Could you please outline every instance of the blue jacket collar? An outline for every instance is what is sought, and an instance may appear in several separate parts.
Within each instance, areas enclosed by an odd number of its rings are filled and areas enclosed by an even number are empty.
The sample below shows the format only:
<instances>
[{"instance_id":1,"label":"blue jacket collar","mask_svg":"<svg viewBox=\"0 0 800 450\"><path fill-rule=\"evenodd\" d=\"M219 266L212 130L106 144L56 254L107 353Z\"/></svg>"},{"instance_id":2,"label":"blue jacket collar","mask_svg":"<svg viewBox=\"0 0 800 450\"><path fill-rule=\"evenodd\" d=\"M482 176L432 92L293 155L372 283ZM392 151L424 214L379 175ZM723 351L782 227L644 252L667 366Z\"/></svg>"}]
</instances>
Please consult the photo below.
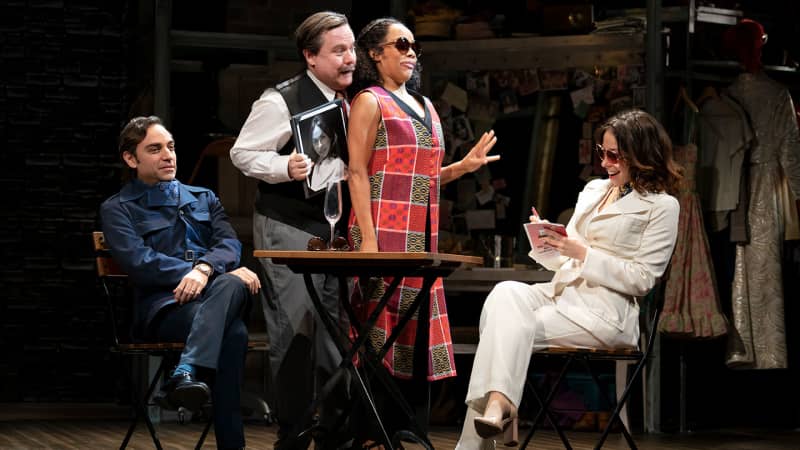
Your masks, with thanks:
<instances>
[{"instance_id":1,"label":"blue jacket collar","mask_svg":"<svg viewBox=\"0 0 800 450\"><path fill-rule=\"evenodd\" d=\"M136 201L143 197L143 206L163 206L163 204L151 202L148 193L155 189L159 189L154 185L149 185L137 179L135 179L123 186L120 192L120 202ZM179 196L180 201L178 207L181 208L185 205L199 201L191 191L198 192L204 191L208 189L183 185L182 183L178 182L180 195Z\"/></svg>"}]
</instances>

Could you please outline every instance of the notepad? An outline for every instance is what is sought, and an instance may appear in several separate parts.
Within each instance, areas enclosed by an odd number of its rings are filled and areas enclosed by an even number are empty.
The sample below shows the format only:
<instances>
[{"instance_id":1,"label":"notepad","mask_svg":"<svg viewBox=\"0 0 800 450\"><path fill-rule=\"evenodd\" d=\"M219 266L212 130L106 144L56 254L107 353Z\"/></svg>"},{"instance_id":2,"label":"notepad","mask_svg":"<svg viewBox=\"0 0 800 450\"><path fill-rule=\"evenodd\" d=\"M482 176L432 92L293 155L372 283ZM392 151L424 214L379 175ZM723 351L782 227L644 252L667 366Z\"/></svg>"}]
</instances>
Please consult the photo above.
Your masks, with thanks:
<instances>
[{"instance_id":1,"label":"notepad","mask_svg":"<svg viewBox=\"0 0 800 450\"><path fill-rule=\"evenodd\" d=\"M532 249L537 253L544 254L552 252L558 252L555 248L543 241L541 238L544 234L545 230L549 229L555 231L563 236L567 236L566 228L563 224L553 223L544 221L540 222L523 224Z\"/></svg>"}]
</instances>

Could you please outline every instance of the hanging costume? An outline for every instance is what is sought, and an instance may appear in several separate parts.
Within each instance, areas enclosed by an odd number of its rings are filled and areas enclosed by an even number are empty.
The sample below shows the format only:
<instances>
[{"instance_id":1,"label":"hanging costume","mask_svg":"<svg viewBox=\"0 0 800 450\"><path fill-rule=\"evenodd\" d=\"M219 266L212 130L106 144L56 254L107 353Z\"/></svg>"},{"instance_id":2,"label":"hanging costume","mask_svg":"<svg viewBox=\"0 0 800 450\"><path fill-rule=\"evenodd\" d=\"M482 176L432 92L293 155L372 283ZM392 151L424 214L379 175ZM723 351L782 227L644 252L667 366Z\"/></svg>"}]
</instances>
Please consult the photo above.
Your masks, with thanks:
<instances>
[{"instance_id":1,"label":"hanging costume","mask_svg":"<svg viewBox=\"0 0 800 450\"><path fill-rule=\"evenodd\" d=\"M782 267L782 253L786 224L796 223L796 207L794 201L800 193L800 140L791 97L785 87L766 76L763 72L741 74L729 89L730 96L739 103L749 116L755 137L746 166L749 188L748 224L749 244L737 244L733 289L733 323L736 332L730 336L726 361L729 366L763 369L772 368L785 368L787 364Z\"/></svg>"}]
</instances>

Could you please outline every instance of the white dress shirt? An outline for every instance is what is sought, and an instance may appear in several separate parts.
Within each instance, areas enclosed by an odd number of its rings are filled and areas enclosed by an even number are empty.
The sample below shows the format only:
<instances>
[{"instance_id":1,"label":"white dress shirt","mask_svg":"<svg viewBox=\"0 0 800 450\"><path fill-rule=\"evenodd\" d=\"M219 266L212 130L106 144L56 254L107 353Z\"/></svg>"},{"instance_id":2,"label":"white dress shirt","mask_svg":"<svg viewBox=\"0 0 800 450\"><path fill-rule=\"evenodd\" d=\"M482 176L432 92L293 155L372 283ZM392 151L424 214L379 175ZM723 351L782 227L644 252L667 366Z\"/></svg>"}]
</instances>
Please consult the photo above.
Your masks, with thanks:
<instances>
[{"instance_id":1,"label":"white dress shirt","mask_svg":"<svg viewBox=\"0 0 800 450\"><path fill-rule=\"evenodd\" d=\"M277 152L293 137L290 123L291 115L287 105L281 94L275 88L269 88L254 102L249 115L239 134L230 154L233 164L247 176L272 184L291 181L288 171L288 162L290 155L281 155ZM336 92L316 78L308 69L307 74L328 101L334 100Z\"/></svg>"}]
</instances>

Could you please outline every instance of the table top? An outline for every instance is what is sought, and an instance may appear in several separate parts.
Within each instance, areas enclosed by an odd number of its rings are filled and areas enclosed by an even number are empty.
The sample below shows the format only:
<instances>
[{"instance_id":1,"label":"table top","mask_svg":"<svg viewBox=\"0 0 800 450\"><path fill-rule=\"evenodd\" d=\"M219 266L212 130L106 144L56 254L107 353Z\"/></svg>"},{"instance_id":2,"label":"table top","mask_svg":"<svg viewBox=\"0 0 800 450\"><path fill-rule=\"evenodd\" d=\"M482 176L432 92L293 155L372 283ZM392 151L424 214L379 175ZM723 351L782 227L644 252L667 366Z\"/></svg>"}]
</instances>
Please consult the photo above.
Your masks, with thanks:
<instances>
[{"instance_id":1,"label":"table top","mask_svg":"<svg viewBox=\"0 0 800 450\"><path fill-rule=\"evenodd\" d=\"M482 257L442 253L420 252L351 252L329 251L298 251L260 250L256 249L253 254L257 258L271 258L275 264L285 264L296 272L356 274L363 273L368 273L372 275L386 275L409 276L420 270L435 271L439 270L449 273L460 267L476 266L483 263Z\"/></svg>"}]
</instances>

